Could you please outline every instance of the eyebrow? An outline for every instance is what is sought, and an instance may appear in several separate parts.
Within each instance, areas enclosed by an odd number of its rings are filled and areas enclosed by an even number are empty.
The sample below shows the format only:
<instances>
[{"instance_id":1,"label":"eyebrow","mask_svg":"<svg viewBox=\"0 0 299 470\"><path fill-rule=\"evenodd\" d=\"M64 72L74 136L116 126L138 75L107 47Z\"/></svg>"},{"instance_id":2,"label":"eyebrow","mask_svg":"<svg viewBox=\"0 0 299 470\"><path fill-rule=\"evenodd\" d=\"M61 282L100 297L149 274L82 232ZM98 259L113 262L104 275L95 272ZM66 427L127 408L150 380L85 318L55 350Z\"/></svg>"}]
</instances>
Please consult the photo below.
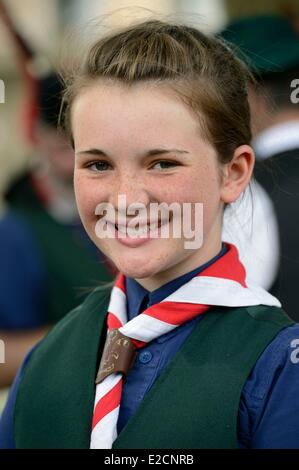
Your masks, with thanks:
<instances>
[{"instance_id":1,"label":"eyebrow","mask_svg":"<svg viewBox=\"0 0 299 470\"><path fill-rule=\"evenodd\" d=\"M151 149L143 153L141 156L148 157L148 156L159 155L170 153L188 154L189 152L185 150L179 149L173 148L175 149L169 149L157 148L155 149ZM94 155L106 157L110 157L107 153L100 149L94 148L86 150L83 151L77 152L76 153L77 156L86 155Z\"/></svg>"}]
</instances>

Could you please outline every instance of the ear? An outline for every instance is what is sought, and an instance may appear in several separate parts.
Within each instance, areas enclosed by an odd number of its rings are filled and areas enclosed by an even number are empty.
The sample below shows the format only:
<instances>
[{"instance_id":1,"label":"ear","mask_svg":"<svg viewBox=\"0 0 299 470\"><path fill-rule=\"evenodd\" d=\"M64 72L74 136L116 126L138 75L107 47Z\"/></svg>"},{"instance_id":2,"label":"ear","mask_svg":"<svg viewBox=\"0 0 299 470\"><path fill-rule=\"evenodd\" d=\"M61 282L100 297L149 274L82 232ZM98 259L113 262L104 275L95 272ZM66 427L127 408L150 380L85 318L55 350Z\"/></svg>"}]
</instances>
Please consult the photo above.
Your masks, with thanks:
<instances>
[{"instance_id":1,"label":"ear","mask_svg":"<svg viewBox=\"0 0 299 470\"><path fill-rule=\"evenodd\" d=\"M248 184L251 178L254 166L255 158L253 150L249 145L241 145L235 151L232 160L223 166L223 172L221 194L221 200L225 203L231 203L237 200Z\"/></svg>"}]
</instances>

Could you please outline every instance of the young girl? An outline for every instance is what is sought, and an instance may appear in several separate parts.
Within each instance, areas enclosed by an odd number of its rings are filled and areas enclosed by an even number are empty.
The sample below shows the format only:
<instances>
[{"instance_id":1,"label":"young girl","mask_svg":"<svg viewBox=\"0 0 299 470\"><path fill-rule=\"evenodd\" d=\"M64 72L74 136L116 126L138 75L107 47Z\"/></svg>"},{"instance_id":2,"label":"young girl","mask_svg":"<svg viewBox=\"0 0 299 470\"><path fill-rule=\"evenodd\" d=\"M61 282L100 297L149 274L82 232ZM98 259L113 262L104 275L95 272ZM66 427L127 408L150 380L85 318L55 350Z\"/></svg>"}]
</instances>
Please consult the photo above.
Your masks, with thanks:
<instances>
[{"instance_id":1,"label":"young girl","mask_svg":"<svg viewBox=\"0 0 299 470\"><path fill-rule=\"evenodd\" d=\"M0 440L2 447L33 448L267 448L299 447L299 400L298 361L299 330L280 308L279 301L260 288L246 285L246 275L235 246L220 242L224 206L237 200L250 181L254 164L246 86L247 71L225 44L189 26L149 20L100 39L91 47L75 74L67 77L65 126L75 149L75 190L78 207L86 230L98 248L111 258L120 272L113 287L96 289L85 302L58 324L27 358L16 380L2 418ZM202 244L187 246L189 232L202 235ZM155 212L158 203L164 209Z\"/></svg>"}]
</instances>

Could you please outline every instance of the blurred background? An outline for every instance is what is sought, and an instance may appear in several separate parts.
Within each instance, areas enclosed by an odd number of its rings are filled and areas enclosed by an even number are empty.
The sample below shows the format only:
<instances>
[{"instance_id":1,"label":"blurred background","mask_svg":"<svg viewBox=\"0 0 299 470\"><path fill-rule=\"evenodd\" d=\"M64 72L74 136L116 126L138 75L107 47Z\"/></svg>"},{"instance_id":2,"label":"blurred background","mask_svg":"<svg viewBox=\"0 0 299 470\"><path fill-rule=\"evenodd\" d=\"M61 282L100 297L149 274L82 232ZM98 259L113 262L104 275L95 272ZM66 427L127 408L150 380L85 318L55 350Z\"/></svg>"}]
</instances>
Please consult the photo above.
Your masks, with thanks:
<instances>
[{"instance_id":1,"label":"blurred background","mask_svg":"<svg viewBox=\"0 0 299 470\"><path fill-rule=\"evenodd\" d=\"M123 24L132 19L145 17L153 12L188 19L209 34L215 34L221 31L232 21L254 15L280 15L292 22L294 30L299 31L299 0L203 0L153 0L149 1L91 0L0 0L2 11L0 18L0 78L5 86L5 102L0 104L0 217L5 221L11 206L5 194L18 178L32 170L37 161L37 153L40 153L34 129L36 119L34 105L36 90L32 76L38 76L41 80L60 63L62 50L67 46L71 51L70 31L74 38L91 19L121 8L118 14L108 19L111 23ZM0 299L0 337L10 344L6 360L14 362L16 369L29 348L39 340L51 325L61 317L59 312L43 320L26 324L9 322L1 310L3 306ZM12 267L12 251L3 247L0 251L0 296L9 291L9 297L19 296L15 285L23 280L14 281L17 272L12 269L9 290L6 284L1 282L2 276L6 281L8 267ZM62 202L68 199L67 190L63 191L61 181L57 186L57 192L61 191L61 199L52 204L49 210L55 220L66 226L75 225L71 216L73 208L71 202L60 212ZM4 366L0 364L0 412L8 388L15 372L4 372ZM111 280L114 273L113 267L105 260L101 259L102 272L100 277L104 281ZM6 228L12 224L10 219L9 224L4 226L2 236L0 227L0 246L9 237L10 231ZM90 278L99 278L93 270L91 275L86 277L86 282L78 279L77 284L81 286L91 286ZM43 188L43 179L36 179L35 183L39 189ZM16 358L13 357L18 344L23 344ZM274 275L271 279L265 286L270 289ZM13 28L18 37L12 33L10 19L13 23ZM80 303L80 298L76 297L74 305ZM49 182L56 187L52 179L48 177ZM68 172L67 167L58 171ZM26 315L25 305L22 314ZM66 303L68 309L73 306ZM23 329L27 336L22 336ZM299 273L299 256L297 267ZM20 38L23 43L20 47ZM17 307L22 310L22 305ZM59 297L57 293L53 296ZM82 264L82 260L77 261Z\"/></svg>"},{"instance_id":2,"label":"blurred background","mask_svg":"<svg viewBox=\"0 0 299 470\"><path fill-rule=\"evenodd\" d=\"M80 25L84 25L90 19L118 8L138 6L165 14L179 13L186 14L189 19L192 14L200 15L200 21L203 28L212 32L219 31L226 23L234 18L260 13L285 13L293 15L299 14L299 0L252 0L248 1L228 0L139 0L132 1L124 0L43 0L3 0L11 14L18 29L35 51L46 56L54 65L59 58L62 38L69 27L76 26L80 31ZM17 171L22 171L24 166L28 164L28 160L30 153L25 146L28 145L21 137L18 107L21 98L22 84L18 67L15 48L4 26L0 23L0 77L6 84L6 103L0 107L0 194ZM122 11L122 20L126 22L126 14ZM139 16L146 15L146 12L139 11Z\"/></svg>"}]
</instances>

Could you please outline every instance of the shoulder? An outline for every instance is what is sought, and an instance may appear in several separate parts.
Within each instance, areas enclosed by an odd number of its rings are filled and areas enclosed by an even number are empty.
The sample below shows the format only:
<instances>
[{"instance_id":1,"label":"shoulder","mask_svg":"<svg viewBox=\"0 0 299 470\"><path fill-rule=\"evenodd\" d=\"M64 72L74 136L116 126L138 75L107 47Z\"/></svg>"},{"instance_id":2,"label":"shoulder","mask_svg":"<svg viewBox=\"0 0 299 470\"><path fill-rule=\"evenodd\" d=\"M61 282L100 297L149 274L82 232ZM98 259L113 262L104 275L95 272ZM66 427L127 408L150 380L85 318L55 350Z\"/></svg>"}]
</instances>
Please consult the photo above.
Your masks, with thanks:
<instances>
[{"instance_id":1,"label":"shoulder","mask_svg":"<svg viewBox=\"0 0 299 470\"><path fill-rule=\"evenodd\" d=\"M298 373L297 370L299 368L299 324L296 323L281 330L269 344L260 357L244 389L246 391L250 394L254 392L255 395L261 398L266 395L273 382L278 380L279 376L284 375L285 381L289 375L293 376L293 373ZM282 373L287 371L287 375ZM298 384L298 392L299 390L299 382ZM294 368L297 364L298 366Z\"/></svg>"},{"instance_id":2,"label":"shoulder","mask_svg":"<svg viewBox=\"0 0 299 470\"><path fill-rule=\"evenodd\" d=\"M238 330L241 335L246 328L246 334L250 335L250 339L254 342L255 334L259 334L262 337L268 338L268 343L272 341L275 336L279 333L279 331L294 324L293 320L289 318L285 311L281 308L273 305L264 305L261 304L252 306L228 307L224 310L221 308L217 309L216 313L222 320L226 327L234 328ZM226 315L222 315L223 311L225 311Z\"/></svg>"},{"instance_id":3,"label":"shoulder","mask_svg":"<svg viewBox=\"0 0 299 470\"><path fill-rule=\"evenodd\" d=\"M35 362L36 357L40 358L49 355L54 355L58 358L64 354L67 347L71 343L80 345L85 334L90 331L94 330L95 326L102 324L107 312L108 303L110 296L111 286L107 284L107 286L100 287L93 290L86 298L84 302L71 311L53 327L34 352L31 357L31 362Z\"/></svg>"},{"instance_id":4,"label":"shoulder","mask_svg":"<svg viewBox=\"0 0 299 470\"><path fill-rule=\"evenodd\" d=\"M61 334L66 330L78 323L82 321L87 323L92 314L96 311L99 316L106 315L107 311L103 308L107 303L110 297L111 289L111 282L106 286L102 286L95 289L85 298L84 302L71 311L61 320L54 326L46 338L48 340L53 337L57 335Z\"/></svg>"},{"instance_id":5,"label":"shoulder","mask_svg":"<svg viewBox=\"0 0 299 470\"><path fill-rule=\"evenodd\" d=\"M299 430L298 414L299 410L299 383L298 379L299 367L299 324L295 324L281 330L267 346L259 358L250 374L244 387L241 399L239 413L239 430L247 446L254 448L276 448L298 447L297 437Z\"/></svg>"},{"instance_id":6,"label":"shoulder","mask_svg":"<svg viewBox=\"0 0 299 470\"><path fill-rule=\"evenodd\" d=\"M278 326L284 327L294 325L294 322L287 314L282 308L276 306L260 305L256 305L258 306L245 307L246 314L254 320L260 323L267 323Z\"/></svg>"},{"instance_id":7,"label":"shoulder","mask_svg":"<svg viewBox=\"0 0 299 470\"><path fill-rule=\"evenodd\" d=\"M58 427L63 427L76 408L80 416L80 403L92 401L94 397L94 381L96 372L99 347L104 329L109 300L109 289L103 288L98 288L91 293L80 306L73 310L53 328L32 354L23 374L16 399L14 425L17 446L22 446L24 441L29 442L25 432L33 421L36 425L31 434L29 441L34 433L36 439L39 433L38 427L43 428L44 424L39 417L45 415L44 404L47 403L47 409L52 411L47 416L47 420L56 430L59 419L62 419ZM70 396L70 390L76 390L75 395ZM35 403L32 411L31 403Z\"/></svg>"}]
</instances>

